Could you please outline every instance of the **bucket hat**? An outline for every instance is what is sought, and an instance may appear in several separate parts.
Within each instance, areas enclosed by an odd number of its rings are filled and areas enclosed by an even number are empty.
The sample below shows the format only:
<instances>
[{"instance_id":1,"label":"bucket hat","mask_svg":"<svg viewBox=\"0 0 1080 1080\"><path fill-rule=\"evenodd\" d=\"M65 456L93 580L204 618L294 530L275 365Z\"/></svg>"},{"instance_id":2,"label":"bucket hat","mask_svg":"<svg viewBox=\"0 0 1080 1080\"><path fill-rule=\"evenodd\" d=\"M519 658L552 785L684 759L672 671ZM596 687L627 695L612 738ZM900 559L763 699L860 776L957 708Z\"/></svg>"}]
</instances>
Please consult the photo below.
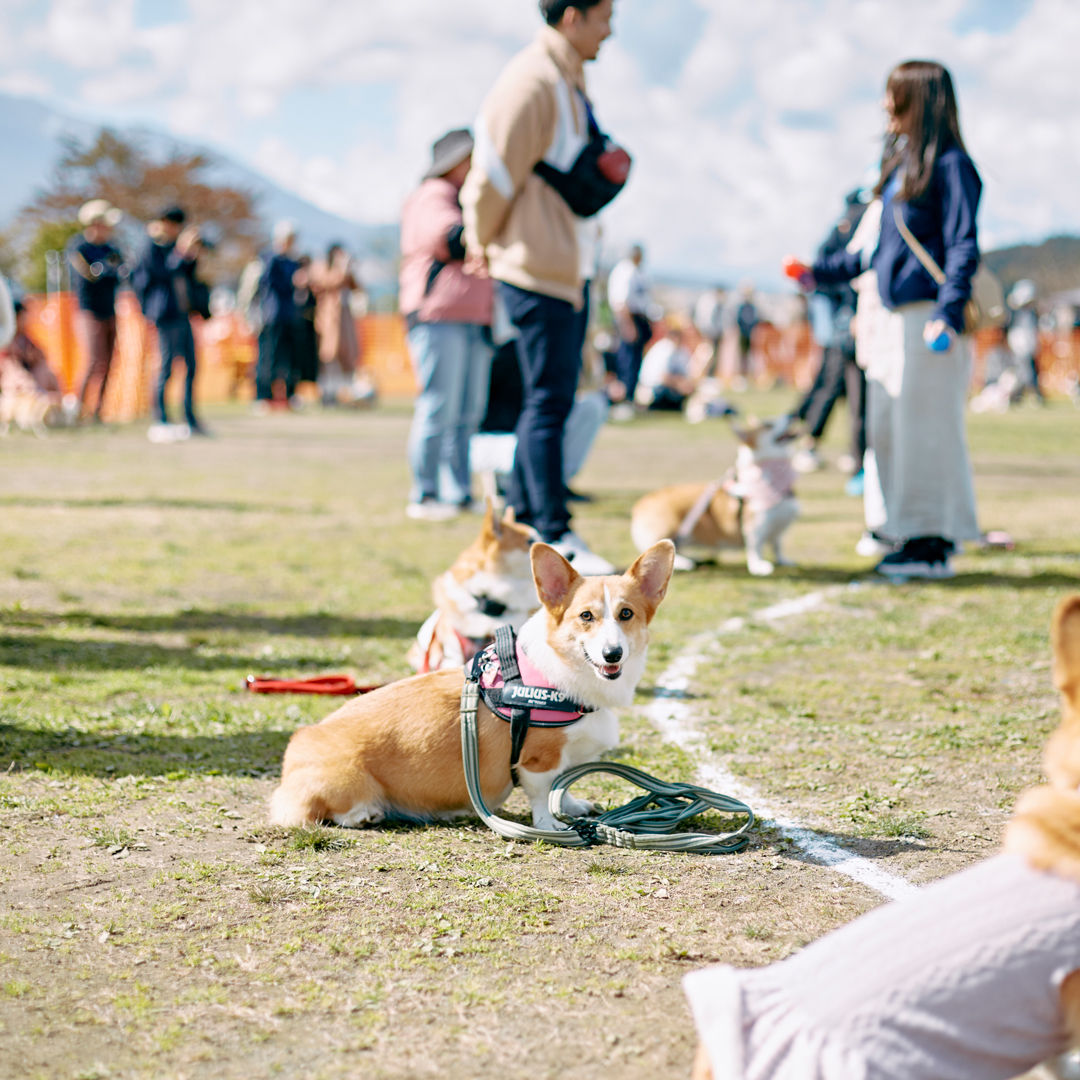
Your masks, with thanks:
<instances>
[{"instance_id":1,"label":"bucket hat","mask_svg":"<svg viewBox=\"0 0 1080 1080\"><path fill-rule=\"evenodd\" d=\"M434 143L432 151L432 164L425 176L424 180L442 177L467 158L473 152L474 140L469 129L457 129L449 132Z\"/></svg>"},{"instance_id":2,"label":"bucket hat","mask_svg":"<svg viewBox=\"0 0 1080 1080\"><path fill-rule=\"evenodd\" d=\"M123 212L112 206L106 199L94 199L83 204L78 213L78 221L84 228L96 224L105 224L111 228L116 226L123 217Z\"/></svg>"}]
</instances>

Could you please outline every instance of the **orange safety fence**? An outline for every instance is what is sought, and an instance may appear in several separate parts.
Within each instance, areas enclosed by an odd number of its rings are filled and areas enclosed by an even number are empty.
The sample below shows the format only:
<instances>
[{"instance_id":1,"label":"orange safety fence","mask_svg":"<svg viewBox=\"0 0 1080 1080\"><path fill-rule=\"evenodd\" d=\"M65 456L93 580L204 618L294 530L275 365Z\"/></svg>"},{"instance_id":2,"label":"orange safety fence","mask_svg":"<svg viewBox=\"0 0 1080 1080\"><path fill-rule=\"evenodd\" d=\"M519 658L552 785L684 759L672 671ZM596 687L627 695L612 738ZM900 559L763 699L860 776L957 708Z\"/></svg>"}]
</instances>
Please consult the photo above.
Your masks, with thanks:
<instances>
[{"instance_id":1,"label":"orange safety fence","mask_svg":"<svg viewBox=\"0 0 1080 1080\"><path fill-rule=\"evenodd\" d=\"M1071 396L1080 382L1080 330L1072 326L1059 329L1041 331L1039 335L1039 352L1037 360L1040 386L1044 393ZM1003 342L1003 330L992 328L976 332L973 339L973 359L971 385L973 390L981 389L985 382L986 361L991 351Z\"/></svg>"},{"instance_id":2,"label":"orange safety fence","mask_svg":"<svg viewBox=\"0 0 1080 1080\"><path fill-rule=\"evenodd\" d=\"M133 294L126 291L117 296L117 345L102 415L108 420L120 423L149 415L153 388L159 364L155 328L143 318ZM192 322L199 361L195 391L198 402L215 402L252 398L257 344L240 315L231 313ZM87 359L74 294L59 293L26 297L30 334L44 351L65 392L78 392L86 371ZM781 328L762 321L754 330L750 354L750 378L763 388L780 382L803 391L808 388L820 363L821 349L814 343L807 321ZM417 390L406 343L406 321L399 314L370 314L356 321L362 366L383 396L413 396ZM1080 382L1080 330L1066 329L1041 332L1040 383L1048 394L1069 394ZM1000 329L976 333L973 344L972 388L982 388L987 354L1002 340ZM720 345L719 376L726 382L737 372L738 335L728 332ZM695 328L686 326L684 341L691 350L701 342ZM182 369L173 375L169 399L179 398Z\"/></svg>"},{"instance_id":3,"label":"orange safety fence","mask_svg":"<svg viewBox=\"0 0 1080 1080\"><path fill-rule=\"evenodd\" d=\"M149 415L159 363L156 329L143 317L133 294L126 291L117 295L117 341L102 414L110 422L125 422ZM238 313L230 313L192 322L198 360L195 390L196 400L205 403L252 398L257 342ZM33 294L25 299L29 319L28 334L43 350L65 393L80 391L88 363L75 296L71 293L55 293L48 297ZM383 396L414 395L415 385L405 339L405 320L397 314L370 314L357 321L357 332L361 347L361 363ZM179 399L184 372L178 364L167 393L170 400Z\"/></svg>"}]
</instances>

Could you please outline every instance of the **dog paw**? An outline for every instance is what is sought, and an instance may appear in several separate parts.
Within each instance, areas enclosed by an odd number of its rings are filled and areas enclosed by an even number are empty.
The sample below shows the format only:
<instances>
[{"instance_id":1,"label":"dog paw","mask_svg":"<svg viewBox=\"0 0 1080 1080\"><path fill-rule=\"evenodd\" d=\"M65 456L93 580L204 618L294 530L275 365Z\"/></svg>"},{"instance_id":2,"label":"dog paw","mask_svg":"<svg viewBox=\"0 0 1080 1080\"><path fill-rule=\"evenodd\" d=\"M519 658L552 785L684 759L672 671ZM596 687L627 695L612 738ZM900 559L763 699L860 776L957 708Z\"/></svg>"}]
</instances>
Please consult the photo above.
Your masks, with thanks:
<instances>
[{"instance_id":1,"label":"dog paw","mask_svg":"<svg viewBox=\"0 0 1080 1080\"><path fill-rule=\"evenodd\" d=\"M595 816L599 812L596 805L586 800L580 800L568 794L564 794L562 801L562 809L565 814L575 817Z\"/></svg>"},{"instance_id":2,"label":"dog paw","mask_svg":"<svg viewBox=\"0 0 1080 1080\"><path fill-rule=\"evenodd\" d=\"M674 557L673 568L677 571L691 571L695 570L697 565L694 560L682 554L676 553Z\"/></svg>"},{"instance_id":3,"label":"dog paw","mask_svg":"<svg viewBox=\"0 0 1080 1080\"><path fill-rule=\"evenodd\" d=\"M755 559L751 560L748 559L747 566L749 573L754 576L770 576L774 571L774 564L766 560Z\"/></svg>"},{"instance_id":4,"label":"dog paw","mask_svg":"<svg viewBox=\"0 0 1080 1080\"><path fill-rule=\"evenodd\" d=\"M550 813L546 812L533 815L533 827L540 830L551 831L567 831L569 827L555 819Z\"/></svg>"},{"instance_id":5,"label":"dog paw","mask_svg":"<svg viewBox=\"0 0 1080 1080\"><path fill-rule=\"evenodd\" d=\"M361 828L366 826L379 824L385 820L385 812L383 808L359 806L343 814L333 815L332 820L341 827L348 828Z\"/></svg>"}]
</instances>

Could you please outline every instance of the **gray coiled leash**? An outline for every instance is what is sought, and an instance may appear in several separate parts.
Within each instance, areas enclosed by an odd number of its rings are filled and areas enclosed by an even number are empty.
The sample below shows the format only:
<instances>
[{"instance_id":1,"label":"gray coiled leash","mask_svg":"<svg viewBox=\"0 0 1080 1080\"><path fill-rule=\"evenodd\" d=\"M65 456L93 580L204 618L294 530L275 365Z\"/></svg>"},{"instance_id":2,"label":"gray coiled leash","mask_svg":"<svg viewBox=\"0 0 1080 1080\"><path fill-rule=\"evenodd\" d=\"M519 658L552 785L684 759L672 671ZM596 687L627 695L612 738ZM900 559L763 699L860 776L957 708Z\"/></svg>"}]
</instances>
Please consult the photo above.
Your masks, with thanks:
<instances>
[{"instance_id":1,"label":"gray coiled leash","mask_svg":"<svg viewBox=\"0 0 1080 1080\"><path fill-rule=\"evenodd\" d=\"M750 807L738 800L695 785L666 783L630 766L605 762L592 762L569 769L556 778L549 796L549 808L554 817L570 826L568 830L544 830L522 825L497 816L486 806L481 792L478 725L479 685L467 667L461 698L461 723L464 770L471 801L478 815L491 830L509 840L538 841L569 847L586 847L601 843L625 848L715 854L735 853L746 847L755 818ZM586 775L602 771L628 780L647 792L621 807L607 811L595 818L576 818L562 813L562 798L571 785ZM746 815L746 822L732 833L714 834L670 831L682 822L711 809L727 814Z\"/></svg>"}]
</instances>

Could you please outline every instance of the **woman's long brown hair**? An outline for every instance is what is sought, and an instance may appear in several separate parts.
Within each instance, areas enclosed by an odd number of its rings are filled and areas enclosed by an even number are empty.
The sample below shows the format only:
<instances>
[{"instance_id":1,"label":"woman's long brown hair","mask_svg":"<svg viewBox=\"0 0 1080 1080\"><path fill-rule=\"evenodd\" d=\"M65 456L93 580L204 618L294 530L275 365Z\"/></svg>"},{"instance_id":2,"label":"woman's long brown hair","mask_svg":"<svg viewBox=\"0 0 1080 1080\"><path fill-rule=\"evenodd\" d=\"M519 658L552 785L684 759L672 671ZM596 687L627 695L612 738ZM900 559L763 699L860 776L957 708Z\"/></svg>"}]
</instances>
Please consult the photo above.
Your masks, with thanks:
<instances>
[{"instance_id":1,"label":"woman's long brown hair","mask_svg":"<svg viewBox=\"0 0 1080 1080\"><path fill-rule=\"evenodd\" d=\"M966 152L960 131L957 102L951 77L947 69L937 62L915 60L900 64L889 75L886 91L893 99L893 114L897 117L911 116L910 133L906 140L888 140L882 163L881 178L875 192L879 195L900 164L905 164L904 179L896 198L906 202L919 201L927 192L938 157L949 145L955 145Z\"/></svg>"}]
</instances>

